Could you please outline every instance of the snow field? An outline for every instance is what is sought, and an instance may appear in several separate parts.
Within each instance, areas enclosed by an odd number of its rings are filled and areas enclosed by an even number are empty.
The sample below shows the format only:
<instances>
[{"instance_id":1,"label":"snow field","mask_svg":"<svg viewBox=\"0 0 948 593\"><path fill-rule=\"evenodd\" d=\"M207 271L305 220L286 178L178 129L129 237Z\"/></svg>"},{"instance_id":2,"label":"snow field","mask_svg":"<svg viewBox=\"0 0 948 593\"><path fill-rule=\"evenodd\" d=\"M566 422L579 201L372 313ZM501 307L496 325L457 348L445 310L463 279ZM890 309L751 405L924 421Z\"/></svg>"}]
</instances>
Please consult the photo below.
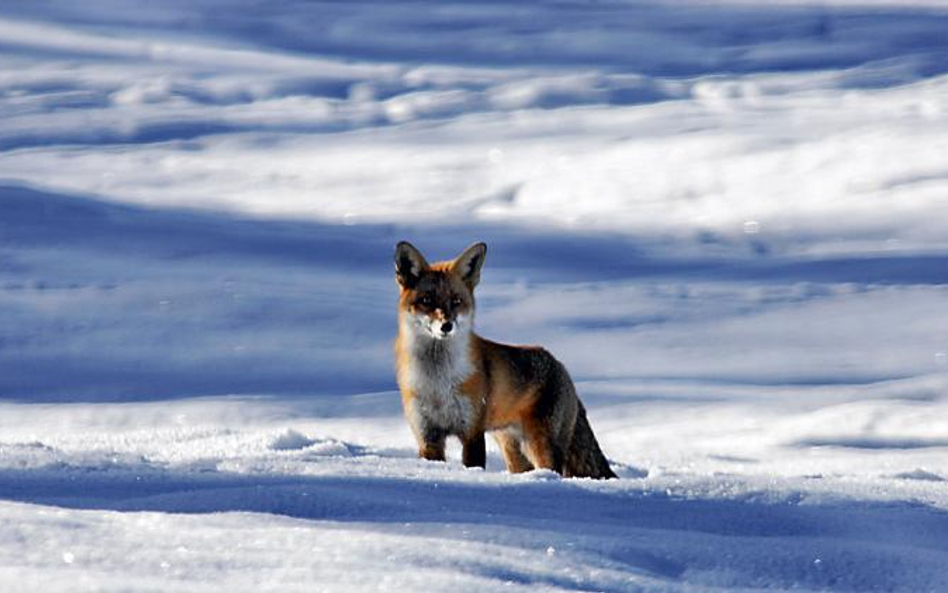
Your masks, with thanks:
<instances>
[{"instance_id":1,"label":"snow field","mask_svg":"<svg viewBox=\"0 0 948 593\"><path fill-rule=\"evenodd\" d=\"M936 1L553 3L462 2L336 3L105 0L93 3L46 0L0 5L0 591L536 591L942 591L948 589L948 409L946 210L948 206L948 12ZM542 343L568 366L619 481L563 480L548 471L509 476L491 442L486 471L461 468L456 442L445 465L419 461L394 388L391 353L396 313L391 248L408 238L433 259L449 258L476 239L490 244L478 307L478 330L494 340Z\"/></svg>"},{"instance_id":2,"label":"snow field","mask_svg":"<svg viewBox=\"0 0 948 593\"><path fill-rule=\"evenodd\" d=\"M944 476L947 467L934 455L872 454L855 443L792 451L819 423L861 425L867 405L847 403L851 389L840 389L836 406L778 414L758 406L698 404L669 397L658 403L628 404L591 417L607 450L647 451L656 457L639 459L647 471L618 462L619 482L564 481L547 471L509 477L494 450L487 471L463 469L455 458L446 465L414 460L410 447L365 446L316 435L353 433L382 443L404 429L387 420L312 417L296 403L241 398L190 400L182 403L5 405L0 488L7 498L30 503L3 502L4 577L55 588L124 589L129 574L136 574L135 590L209 590L222 585L289 590L431 586L462 589L540 587L549 590L678 590L766 586L879 590L904 587L937 591L944 551L945 492L940 475L919 469L909 476L884 473L907 463L928 463ZM897 426L919 413L941 414L945 405L894 404L882 398L888 421ZM930 384L880 386L885 399L930 388ZM397 396L392 392L371 396L382 408ZM738 438L720 428L740 422ZM228 419L215 428L211 418ZM47 442L32 440L40 432Z\"/></svg>"}]
</instances>

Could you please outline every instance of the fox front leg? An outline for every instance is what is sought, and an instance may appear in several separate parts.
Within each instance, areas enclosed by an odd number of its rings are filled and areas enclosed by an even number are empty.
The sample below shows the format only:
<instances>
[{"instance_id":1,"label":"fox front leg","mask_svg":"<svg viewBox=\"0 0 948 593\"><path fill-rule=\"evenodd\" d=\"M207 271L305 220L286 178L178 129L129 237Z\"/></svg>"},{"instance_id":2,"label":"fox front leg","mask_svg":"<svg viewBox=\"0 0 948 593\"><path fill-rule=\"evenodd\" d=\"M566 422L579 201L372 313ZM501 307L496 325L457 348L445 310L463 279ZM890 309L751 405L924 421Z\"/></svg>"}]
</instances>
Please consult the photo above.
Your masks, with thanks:
<instances>
[{"instance_id":1,"label":"fox front leg","mask_svg":"<svg viewBox=\"0 0 948 593\"><path fill-rule=\"evenodd\" d=\"M464 466L469 467L477 467L486 468L486 456L485 437L483 432L479 432L473 436L468 438L462 438L462 458Z\"/></svg>"},{"instance_id":2,"label":"fox front leg","mask_svg":"<svg viewBox=\"0 0 948 593\"><path fill-rule=\"evenodd\" d=\"M428 427L418 433L418 447L419 457L432 461L445 461L445 448L446 432L442 430Z\"/></svg>"}]
</instances>

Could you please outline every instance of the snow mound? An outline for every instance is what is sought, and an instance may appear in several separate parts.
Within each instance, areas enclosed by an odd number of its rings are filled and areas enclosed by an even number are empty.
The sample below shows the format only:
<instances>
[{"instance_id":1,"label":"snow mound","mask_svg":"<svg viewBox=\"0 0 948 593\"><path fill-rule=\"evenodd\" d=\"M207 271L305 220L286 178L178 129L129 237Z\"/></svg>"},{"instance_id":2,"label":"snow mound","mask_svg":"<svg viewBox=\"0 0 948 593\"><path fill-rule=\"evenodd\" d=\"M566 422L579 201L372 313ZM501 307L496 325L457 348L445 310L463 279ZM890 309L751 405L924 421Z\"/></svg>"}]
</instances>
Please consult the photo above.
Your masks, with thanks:
<instances>
[{"instance_id":1,"label":"snow mound","mask_svg":"<svg viewBox=\"0 0 948 593\"><path fill-rule=\"evenodd\" d=\"M269 445L271 449L281 451L305 449L316 444L315 441L292 429L288 429L273 439Z\"/></svg>"},{"instance_id":2,"label":"snow mound","mask_svg":"<svg viewBox=\"0 0 948 593\"><path fill-rule=\"evenodd\" d=\"M898 473L894 475L895 478L907 480L918 480L934 482L943 482L947 479L938 474L920 468L911 471Z\"/></svg>"}]
</instances>

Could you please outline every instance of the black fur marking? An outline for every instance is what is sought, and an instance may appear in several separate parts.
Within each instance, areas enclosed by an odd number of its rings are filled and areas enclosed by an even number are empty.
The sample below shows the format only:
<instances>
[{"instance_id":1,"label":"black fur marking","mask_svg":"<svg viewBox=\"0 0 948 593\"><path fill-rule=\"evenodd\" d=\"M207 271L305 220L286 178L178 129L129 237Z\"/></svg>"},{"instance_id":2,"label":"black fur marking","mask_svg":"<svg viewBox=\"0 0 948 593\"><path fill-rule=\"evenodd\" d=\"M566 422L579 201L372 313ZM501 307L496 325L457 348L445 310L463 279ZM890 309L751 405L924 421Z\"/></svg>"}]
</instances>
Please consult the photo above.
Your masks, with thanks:
<instances>
[{"instance_id":1,"label":"black fur marking","mask_svg":"<svg viewBox=\"0 0 948 593\"><path fill-rule=\"evenodd\" d=\"M572 441L566 456L564 474L568 477L588 477L596 479L614 479L618 477L611 469L607 460L603 454L588 422L584 405L580 402Z\"/></svg>"},{"instance_id":2,"label":"black fur marking","mask_svg":"<svg viewBox=\"0 0 948 593\"><path fill-rule=\"evenodd\" d=\"M406 241L402 241L397 244L395 252L395 260L396 274L399 282L407 288L413 288L420 278L424 270L428 268L428 264L422 255L416 248Z\"/></svg>"},{"instance_id":3,"label":"black fur marking","mask_svg":"<svg viewBox=\"0 0 948 593\"><path fill-rule=\"evenodd\" d=\"M467 270L463 277L464 280L468 280L473 277L475 273L478 269L478 263L481 259L483 255L476 255L469 260Z\"/></svg>"},{"instance_id":4,"label":"black fur marking","mask_svg":"<svg viewBox=\"0 0 948 593\"><path fill-rule=\"evenodd\" d=\"M563 379L558 372L547 374L547 379L544 383L539 391L535 410L538 417L545 418L549 418L553 417L555 408L560 399Z\"/></svg>"},{"instance_id":5,"label":"black fur marking","mask_svg":"<svg viewBox=\"0 0 948 593\"><path fill-rule=\"evenodd\" d=\"M423 428L422 437L425 443L431 445L441 445L445 440L447 435L447 431L439 426L428 425Z\"/></svg>"},{"instance_id":6,"label":"black fur marking","mask_svg":"<svg viewBox=\"0 0 948 593\"><path fill-rule=\"evenodd\" d=\"M477 436L463 443L463 448L462 453L464 466L469 467L486 467L486 451L485 438L483 433L479 433Z\"/></svg>"},{"instance_id":7,"label":"black fur marking","mask_svg":"<svg viewBox=\"0 0 948 593\"><path fill-rule=\"evenodd\" d=\"M566 464L566 453L562 447L556 442L551 442L550 445L553 469L562 476L565 472Z\"/></svg>"},{"instance_id":8,"label":"black fur marking","mask_svg":"<svg viewBox=\"0 0 948 593\"><path fill-rule=\"evenodd\" d=\"M488 387L492 385L492 379L493 371L491 359L487 356L483 356L482 361L485 383Z\"/></svg>"},{"instance_id":9,"label":"black fur marking","mask_svg":"<svg viewBox=\"0 0 948 593\"><path fill-rule=\"evenodd\" d=\"M414 265L409 255L404 252L400 252L399 256L396 260L396 273L401 284L408 288L413 288L417 283L420 277L412 271Z\"/></svg>"}]
</instances>

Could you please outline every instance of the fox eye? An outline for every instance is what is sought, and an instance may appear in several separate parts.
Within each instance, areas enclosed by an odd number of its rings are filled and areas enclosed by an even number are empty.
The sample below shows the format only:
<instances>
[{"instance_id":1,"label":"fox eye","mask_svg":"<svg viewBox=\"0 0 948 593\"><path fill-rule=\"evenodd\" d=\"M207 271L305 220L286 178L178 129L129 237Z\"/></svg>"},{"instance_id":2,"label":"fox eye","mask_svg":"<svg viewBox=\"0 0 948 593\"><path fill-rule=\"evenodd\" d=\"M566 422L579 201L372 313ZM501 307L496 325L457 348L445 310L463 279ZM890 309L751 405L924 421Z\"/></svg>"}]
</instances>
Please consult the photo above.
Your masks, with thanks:
<instances>
[{"instance_id":1,"label":"fox eye","mask_svg":"<svg viewBox=\"0 0 948 593\"><path fill-rule=\"evenodd\" d=\"M424 295L419 299L420 304L424 306L428 306L432 305L433 301L432 297L429 295Z\"/></svg>"},{"instance_id":2,"label":"fox eye","mask_svg":"<svg viewBox=\"0 0 948 593\"><path fill-rule=\"evenodd\" d=\"M451 299L450 303L452 307L459 307L462 303L462 299L458 296L453 296Z\"/></svg>"}]
</instances>

